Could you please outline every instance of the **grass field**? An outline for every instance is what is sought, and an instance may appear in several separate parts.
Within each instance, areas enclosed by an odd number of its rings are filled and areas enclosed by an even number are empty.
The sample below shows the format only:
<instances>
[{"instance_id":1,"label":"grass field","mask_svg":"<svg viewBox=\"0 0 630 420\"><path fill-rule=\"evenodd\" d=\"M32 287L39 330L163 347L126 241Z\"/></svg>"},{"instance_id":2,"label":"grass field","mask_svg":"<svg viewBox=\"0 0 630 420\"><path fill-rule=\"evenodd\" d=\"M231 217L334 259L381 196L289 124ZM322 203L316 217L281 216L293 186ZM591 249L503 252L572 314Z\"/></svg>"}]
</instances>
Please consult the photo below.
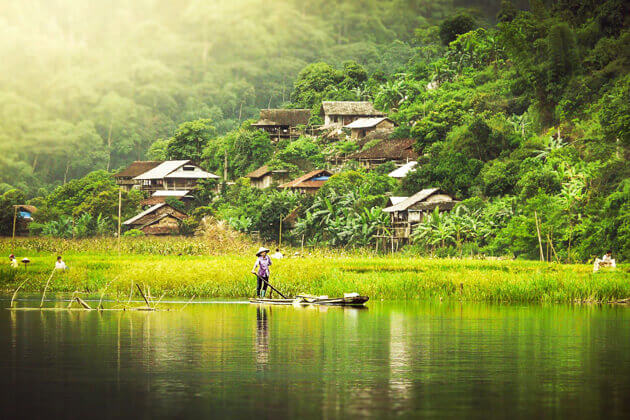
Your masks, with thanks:
<instances>
[{"instance_id":1,"label":"grass field","mask_svg":"<svg viewBox=\"0 0 630 420\"><path fill-rule=\"evenodd\" d=\"M549 302L608 301L630 297L630 266L622 265L613 271L593 274L591 265L565 265L527 261L454 259L432 259L397 256L377 256L365 252L346 252L334 250L316 250L311 255L274 261L270 282L286 295L305 293L334 296L347 292L357 292L380 300L447 299L500 302ZM257 247L250 243L228 248L233 252L223 253L219 246L203 239L168 238L158 239L124 239L119 253L114 239L65 241L49 239L19 239L13 248L9 240L0 240L0 251L4 260L0 267L0 290L11 294L21 282L26 281L22 290L26 292L41 292L51 272L57 254L62 254L71 270L55 273L50 283L49 293L70 293L77 291L123 299L128 296L133 283L151 291L151 295L241 298L254 295L255 278L250 272L255 260L254 253ZM20 261L25 256L32 261L27 268L12 269L8 265L8 256L12 251Z\"/></svg>"}]
</instances>

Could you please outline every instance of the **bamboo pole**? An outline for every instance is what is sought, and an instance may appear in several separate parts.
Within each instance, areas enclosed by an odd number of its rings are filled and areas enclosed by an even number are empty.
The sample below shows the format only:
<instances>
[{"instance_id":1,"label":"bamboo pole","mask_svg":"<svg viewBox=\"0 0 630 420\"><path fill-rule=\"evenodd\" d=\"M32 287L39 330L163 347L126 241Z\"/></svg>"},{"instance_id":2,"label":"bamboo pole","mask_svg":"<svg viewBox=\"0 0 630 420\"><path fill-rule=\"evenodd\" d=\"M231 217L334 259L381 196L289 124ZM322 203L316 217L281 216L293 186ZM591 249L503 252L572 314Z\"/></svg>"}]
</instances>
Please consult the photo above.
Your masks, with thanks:
<instances>
[{"instance_id":1,"label":"bamboo pole","mask_svg":"<svg viewBox=\"0 0 630 420\"><path fill-rule=\"evenodd\" d=\"M147 299L141 288L137 283L136 285L141 295L149 308L151 307L148 300Z\"/></svg>"},{"instance_id":2,"label":"bamboo pole","mask_svg":"<svg viewBox=\"0 0 630 420\"><path fill-rule=\"evenodd\" d=\"M45 286L40 304L40 308L44 306L43 305L47 289L52 278L55 272L55 269L53 269L47 281Z\"/></svg>"},{"instance_id":3,"label":"bamboo pole","mask_svg":"<svg viewBox=\"0 0 630 420\"><path fill-rule=\"evenodd\" d=\"M118 229L117 234L118 248L118 252L120 255L121 235L121 220L122 200L122 187L119 187L118 211Z\"/></svg>"},{"instance_id":4,"label":"bamboo pole","mask_svg":"<svg viewBox=\"0 0 630 420\"><path fill-rule=\"evenodd\" d=\"M541 235L538 218L537 215L537 211L535 211L535 220L537 233L539 245L540 255L540 260L543 261L544 261L544 255L541 237Z\"/></svg>"},{"instance_id":5,"label":"bamboo pole","mask_svg":"<svg viewBox=\"0 0 630 420\"><path fill-rule=\"evenodd\" d=\"M28 278L21 283L15 291L13 295L11 300L10 307L13 307L13 303L16 296L21 287L30 279Z\"/></svg>"},{"instance_id":6,"label":"bamboo pole","mask_svg":"<svg viewBox=\"0 0 630 420\"><path fill-rule=\"evenodd\" d=\"M283 219L282 215L280 215L279 228L279 242L278 247L281 247L282 241L282 225Z\"/></svg>"},{"instance_id":7,"label":"bamboo pole","mask_svg":"<svg viewBox=\"0 0 630 420\"><path fill-rule=\"evenodd\" d=\"M13 249L15 245L14 241L15 241L16 224L17 220L17 206L14 206L14 215L13 219L12 236L12 243L11 245Z\"/></svg>"},{"instance_id":8,"label":"bamboo pole","mask_svg":"<svg viewBox=\"0 0 630 420\"><path fill-rule=\"evenodd\" d=\"M550 244L552 252L555 257L557 263L560 263L560 261L558 256L553 245L553 243L551 238L548 233L547 235L548 243Z\"/></svg>"}]
</instances>

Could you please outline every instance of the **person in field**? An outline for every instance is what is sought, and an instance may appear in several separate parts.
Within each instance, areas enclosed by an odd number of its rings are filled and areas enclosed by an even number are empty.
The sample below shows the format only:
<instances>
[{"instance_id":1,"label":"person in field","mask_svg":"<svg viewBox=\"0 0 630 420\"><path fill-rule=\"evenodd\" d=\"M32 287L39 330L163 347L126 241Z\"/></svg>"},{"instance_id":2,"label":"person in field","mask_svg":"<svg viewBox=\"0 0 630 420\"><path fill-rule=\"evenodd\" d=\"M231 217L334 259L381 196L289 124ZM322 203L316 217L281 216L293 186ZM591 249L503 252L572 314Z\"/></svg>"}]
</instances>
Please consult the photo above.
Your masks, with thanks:
<instances>
[{"instance_id":1,"label":"person in field","mask_svg":"<svg viewBox=\"0 0 630 420\"><path fill-rule=\"evenodd\" d=\"M18 262L14 255L12 253L9 257L10 262L10 266L13 268L17 268L19 267Z\"/></svg>"},{"instance_id":2,"label":"person in field","mask_svg":"<svg viewBox=\"0 0 630 420\"><path fill-rule=\"evenodd\" d=\"M267 287L267 283L269 279L270 273L270 267L272 264L271 259L268 255L269 249L262 247L261 246L256 254L257 258L253 268L251 272L257 276L257 289L256 293L257 297L261 297L264 298L266 293ZM271 298L271 294L270 292L269 298Z\"/></svg>"},{"instance_id":3,"label":"person in field","mask_svg":"<svg viewBox=\"0 0 630 420\"><path fill-rule=\"evenodd\" d=\"M58 256L55 265L55 269L58 270L67 270L68 268L64 261L63 261L61 256Z\"/></svg>"},{"instance_id":4,"label":"person in field","mask_svg":"<svg viewBox=\"0 0 630 420\"><path fill-rule=\"evenodd\" d=\"M600 267L607 267L614 268L616 267L616 263L615 259L612 258L612 250L608 250L604 256L601 259L597 258L594 263L594 272L598 271Z\"/></svg>"},{"instance_id":5,"label":"person in field","mask_svg":"<svg viewBox=\"0 0 630 420\"><path fill-rule=\"evenodd\" d=\"M278 247L277 249L276 247L275 253L270 256L273 259L280 259L284 258L284 256Z\"/></svg>"}]
</instances>

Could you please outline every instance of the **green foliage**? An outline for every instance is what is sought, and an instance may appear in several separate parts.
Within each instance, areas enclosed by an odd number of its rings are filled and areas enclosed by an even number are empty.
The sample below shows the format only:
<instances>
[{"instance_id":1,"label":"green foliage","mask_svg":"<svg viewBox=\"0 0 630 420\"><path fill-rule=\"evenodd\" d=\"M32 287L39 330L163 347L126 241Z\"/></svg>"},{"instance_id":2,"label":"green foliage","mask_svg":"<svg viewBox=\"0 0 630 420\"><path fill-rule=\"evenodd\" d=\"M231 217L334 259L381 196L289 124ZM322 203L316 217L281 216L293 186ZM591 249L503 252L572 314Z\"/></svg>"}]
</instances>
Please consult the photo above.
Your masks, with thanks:
<instances>
[{"instance_id":1,"label":"green foliage","mask_svg":"<svg viewBox=\"0 0 630 420\"><path fill-rule=\"evenodd\" d=\"M166 197L165 202L167 204L177 210L181 212L186 212L186 207L184 203L180 200L174 197Z\"/></svg>"},{"instance_id":2,"label":"green foliage","mask_svg":"<svg viewBox=\"0 0 630 420\"><path fill-rule=\"evenodd\" d=\"M440 24L439 35L441 40L444 45L447 45L456 39L458 35L466 33L476 28L475 20L470 15L464 14L459 14L446 19Z\"/></svg>"},{"instance_id":3,"label":"green foliage","mask_svg":"<svg viewBox=\"0 0 630 420\"><path fill-rule=\"evenodd\" d=\"M466 198L472 196L472 188L475 179L483 167L483 163L476 159L470 158L464 153L451 151L446 143L440 142L433 145L426 153L426 157L420 160L417 168L409 173L403 180L401 188L403 192L410 195L426 188L438 187L459 198Z\"/></svg>"},{"instance_id":4,"label":"green foliage","mask_svg":"<svg viewBox=\"0 0 630 420\"><path fill-rule=\"evenodd\" d=\"M212 137L216 134L216 129L212 124L212 120L208 119L201 119L199 120L182 123L178 128L174 136L169 141L166 150L166 155L169 160L182 160L189 159L196 163L201 161L203 151Z\"/></svg>"},{"instance_id":5,"label":"green foliage","mask_svg":"<svg viewBox=\"0 0 630 420\"><path fill-rule=\"evenodd\" d=\"M125 232L124 232L122 236L126 238L130 238L143 237L145 236L144 232L138 229L131 229Z\"/></svg>"},{"instance_id":6,"label":"green foliage","mask_svg":"<svg viewBox=\"0 0 630 420\"><path fill-rule=\"evenodd\" d=\"M606 140L610 142L614 142L618 141L626 148L630 147L630 75L627 75L619 80L609 94L603 96L600 102L601 109L599 115L600 124Z\"/></svg>"},{"instance_id":7,"label":"green foliage","mask_svg":"<svg viewBox=\"0 0 630 420\"><path fill-rule=\"evenodd\" d=\"M303 136L293 141L285 143L279 146L278 150L275 157L278 161L294 165L303 170L309 170L321 167L324 162L324 156L319 145L314 142L313 138Z\"/></svg>"},{"instance_id":8,"label":"green foliage","mask_svg":"<svg viewBox=\"0 0 630 420\"><path fill-rule=\"evenodd\" d=\"M297 222L295 232L298 237L302 236L308 239L308 244L324 243L333 246L366 246L375 240L374 236L380 232L386 233L390 218L378 207L366 207L359 193L354 191L339 195L335 190L331 190L327 195L318 194L313 204Z\"/></svg>"},{"instance_id":9,"label":"green foliage","mask_svg":"<svg viewBox=\"0 0 630 420\"><path fill-rule=\"evenodd\" d=\"M203 155L208 167L212 170L220 174L224 173L226 159L227 161L227 171L229 179L231 179L242 176L252 171L265 164L272 157L273 149L268 133L251 126L251 120L242 124L240 128L230 132L224 136L216 138L209 142L204 151Z\"/></svg>"},{"instance_id":10,"label":"green foliage","mask_svg":"<svg viewBox=\"0 0 630 420\"><path fill-rule=\"evenodd\" d=\"M550 59L550 80L557 83L569 76L575 68L577 60L577 54L575 42L575 37L571 29L565 22L553 25L550 29L548 39L548 51Z\"/></svg>"}]
</instances>

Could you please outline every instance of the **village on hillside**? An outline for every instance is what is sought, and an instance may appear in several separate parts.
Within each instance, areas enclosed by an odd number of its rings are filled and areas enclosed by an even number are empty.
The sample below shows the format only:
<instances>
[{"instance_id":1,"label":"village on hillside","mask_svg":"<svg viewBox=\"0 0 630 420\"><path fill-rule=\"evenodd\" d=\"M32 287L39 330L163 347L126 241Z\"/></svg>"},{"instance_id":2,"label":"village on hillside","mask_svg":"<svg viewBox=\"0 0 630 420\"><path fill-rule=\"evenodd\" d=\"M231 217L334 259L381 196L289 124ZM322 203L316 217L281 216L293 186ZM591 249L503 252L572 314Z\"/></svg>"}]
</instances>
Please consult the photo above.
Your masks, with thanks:
<instances>
[{"instance_id":1,"label":"village on hillside","mask_svg":"<svg viewBox=\"0 0 630 420\"><path fill-rule=\"evenodd\" d=\"M360 169L371 171L384 164L393 164L394 169L388 172L388 176L399 181L417 166L418 153L413 149L414 141L408 138L397 138L393 135L396 124L382 112L376 110L371 102L343 101L324 101L321 106L320 115L323 125L314 128L308 125L311 114L310 109L261 109L259 120L251 125L268 133L271 143L305 136L314 140L318 138L327 142L350 141L355 143L358 150L341 156L336 155L325 162L325 167L308 170L296 176L292 176L289 170L270 166L266 164L245 175L251 186L260 189L274 189L294 191L301 194L314 194L349 161L355 161ZM198 163L190 160L174 160L170 161L135 161L126 168L114 175L117 184L125 191L140 190L146 197L141 203L143 211L122 223L126 228L139 230L148 235L179 235L181 222L190 216L173 205L173 199L185 203L193 199L201 181L216 180L216 191L235 182L205 171ZM438 209L442 212L451 210L457 202L454 198L437 188L427 188L407 197L390 196L388 205L381 210L389 215L392 229L387 235L388 239L405 242L409 240L416 226L423 220L423 216ZM286 227L290 228L293 214L286 216Z\"/></svg>"}]
</instances>

